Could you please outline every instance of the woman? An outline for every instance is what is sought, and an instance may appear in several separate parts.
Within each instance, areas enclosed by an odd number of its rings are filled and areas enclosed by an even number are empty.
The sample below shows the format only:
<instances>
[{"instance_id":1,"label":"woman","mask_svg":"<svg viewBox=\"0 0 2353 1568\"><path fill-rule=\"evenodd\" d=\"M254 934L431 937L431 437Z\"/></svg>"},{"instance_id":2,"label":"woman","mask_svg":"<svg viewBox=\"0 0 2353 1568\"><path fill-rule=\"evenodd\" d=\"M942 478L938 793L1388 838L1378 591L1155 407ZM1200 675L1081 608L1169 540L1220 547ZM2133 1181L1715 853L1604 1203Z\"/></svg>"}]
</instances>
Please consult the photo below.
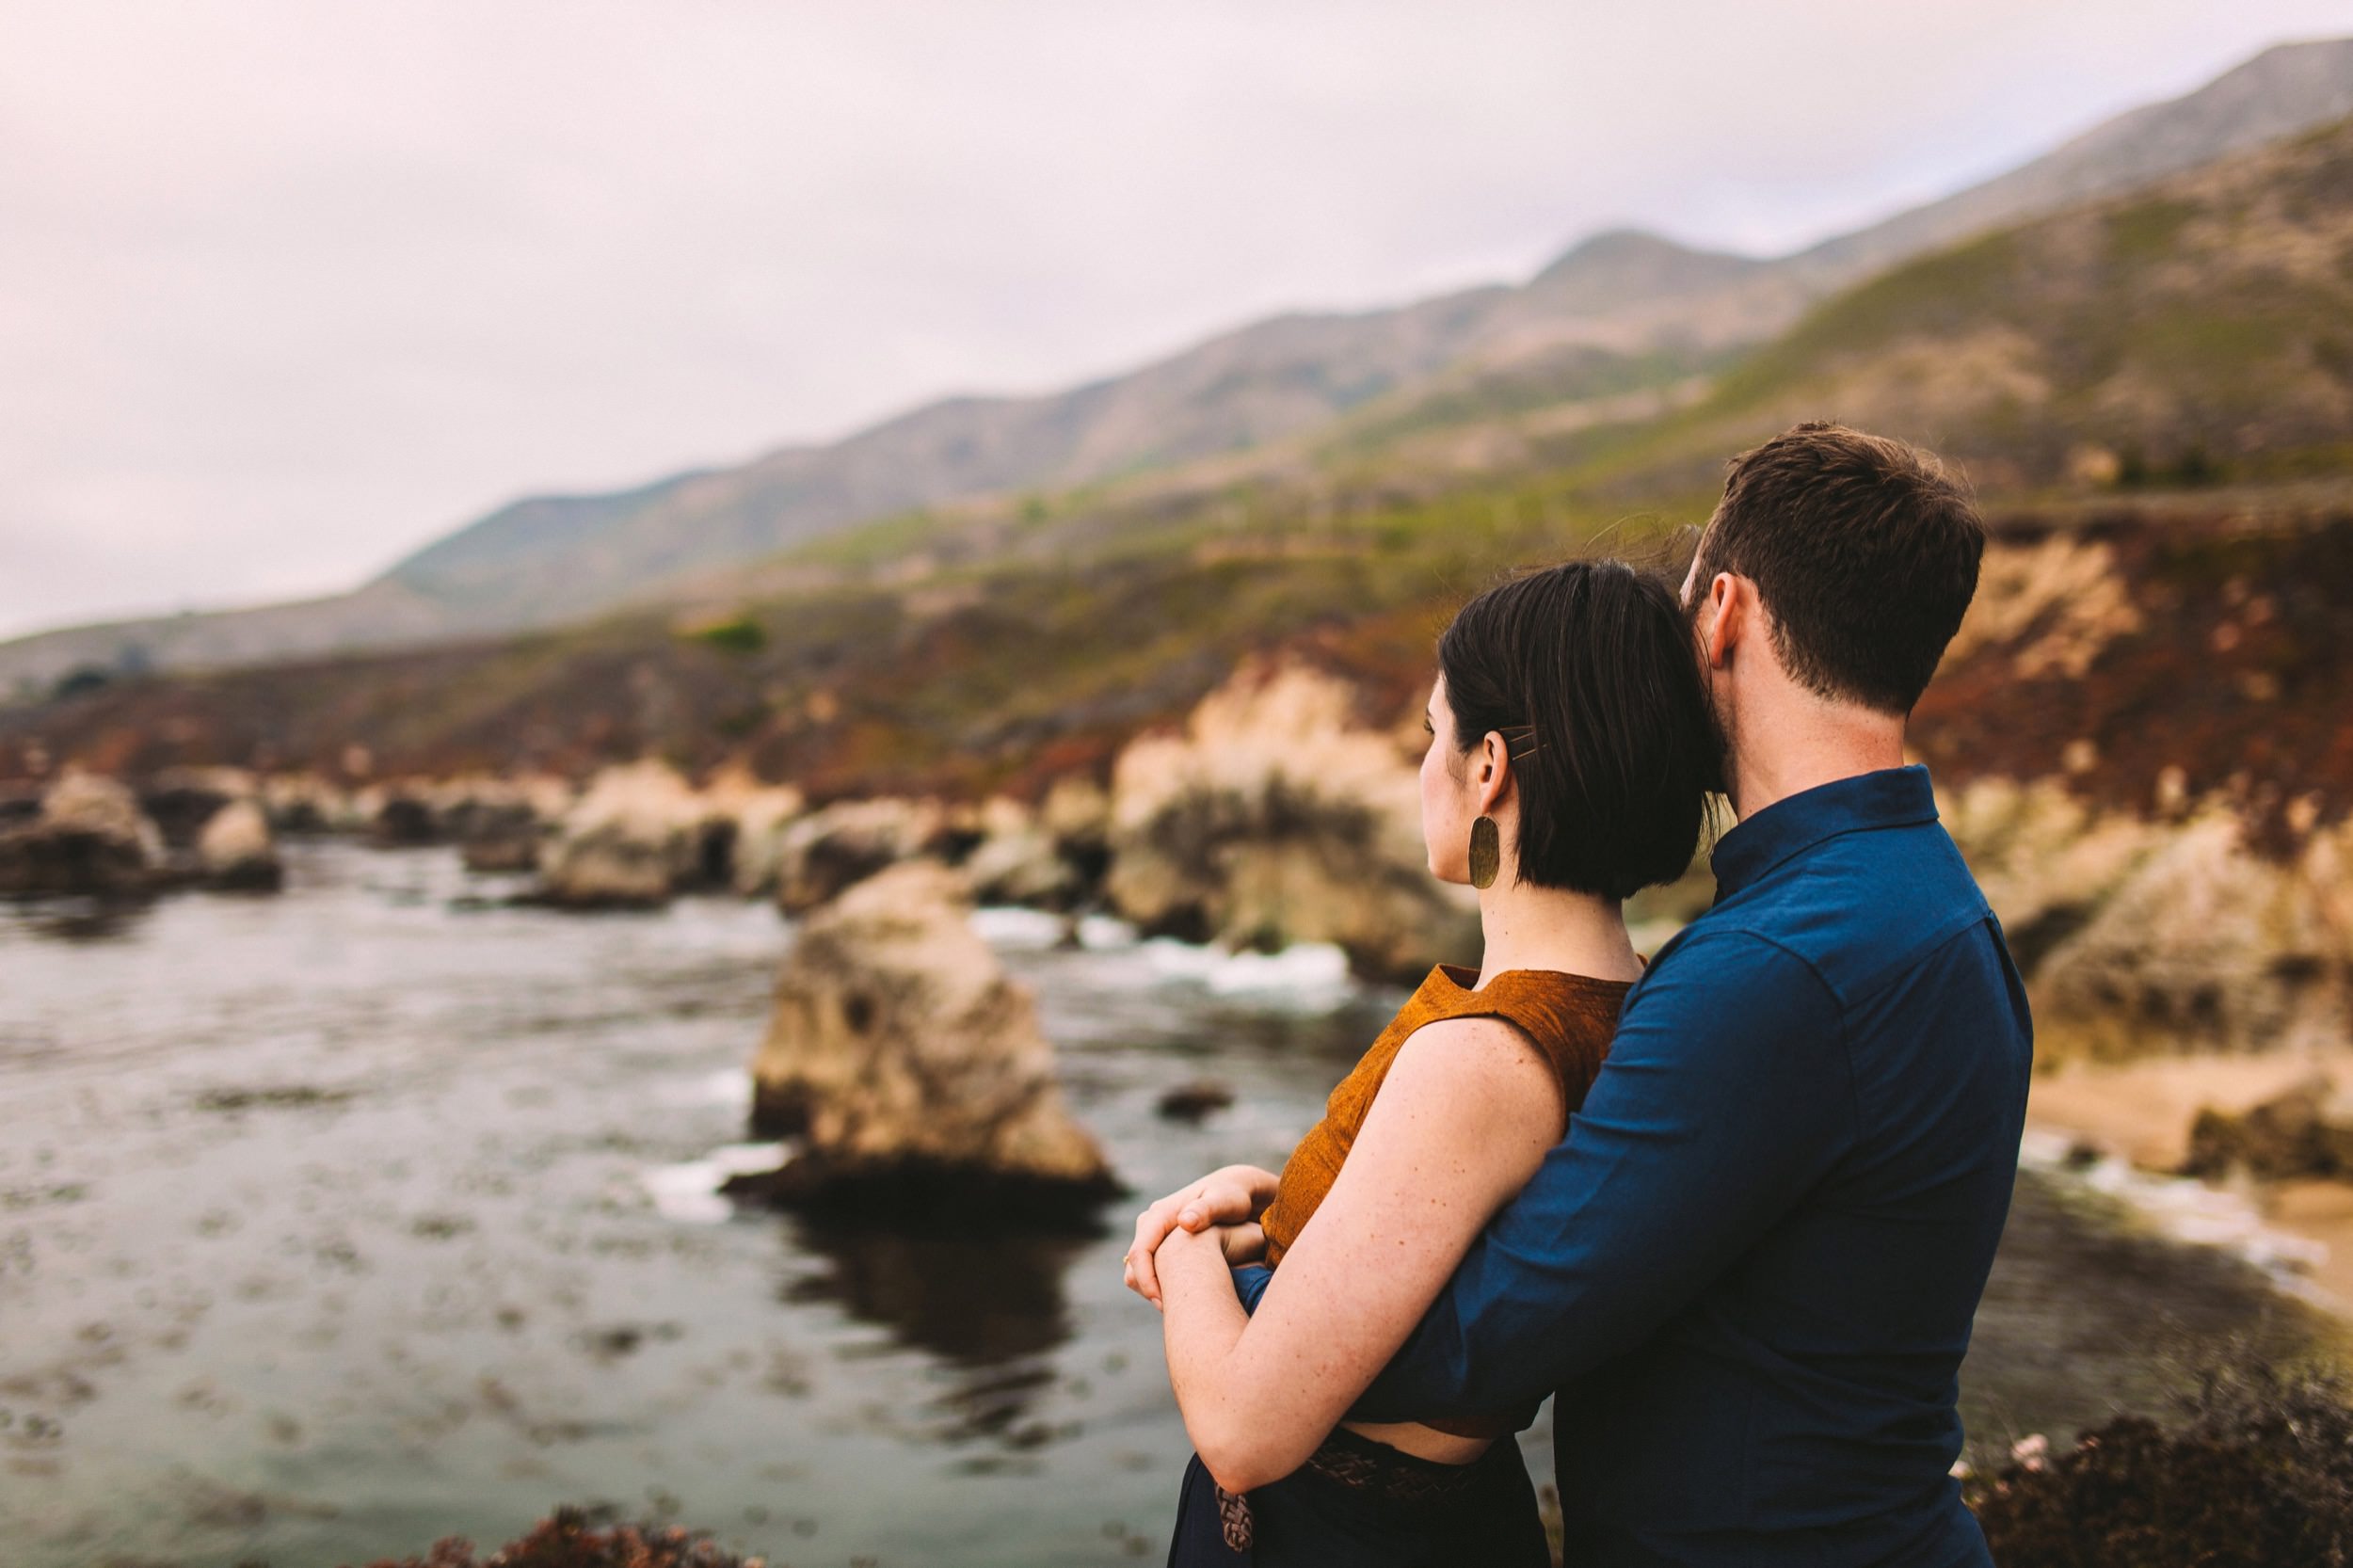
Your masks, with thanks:
<instances>
[{"instance_id":1,"label":"woman","mask_svg":"<svg viewBox=\"0 0 2353 1568\"><path fill-rule=\"evenodd\" d=\"M1681 875L1696 850L1713 763L1713 735L1686 624L1671 587L1619 561L1575 561L1505 581L1465 606L1439 639L1420 776L1422 827L1432 873L1479 888L1485 952L1480 970L1437 965L1340 1087L1279 1176L1234 1166L1145 1212L1128 1260L1128 1283L1161 1307L1171 1380L1196 1452L1185 1474L1170 1564L1546 1564L1549 1556L1513 1434L1535 1410L1376 1426L1342 1420L1347 1409L1398 1349L1492 1214L1530 1177L1582 1100L1606 1050L1623 996L1641 969L1622 917L1625 896ZM1177 1212L1216 1182L1246 1182L1256 1224L1197 1229Z\"/></svg>"}]
</instances>

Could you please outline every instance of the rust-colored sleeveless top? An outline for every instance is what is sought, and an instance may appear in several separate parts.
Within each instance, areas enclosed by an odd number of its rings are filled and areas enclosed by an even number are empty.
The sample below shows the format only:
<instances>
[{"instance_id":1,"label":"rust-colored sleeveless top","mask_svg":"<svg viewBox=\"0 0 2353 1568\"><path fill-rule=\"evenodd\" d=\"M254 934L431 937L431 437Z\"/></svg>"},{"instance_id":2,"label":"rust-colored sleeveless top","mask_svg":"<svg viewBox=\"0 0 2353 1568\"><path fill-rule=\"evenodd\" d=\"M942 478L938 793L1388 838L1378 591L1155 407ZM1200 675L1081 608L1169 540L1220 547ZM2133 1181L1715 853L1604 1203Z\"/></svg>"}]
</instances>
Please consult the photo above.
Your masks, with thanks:
<instances>
[{"instance_id":1,"label":"rust-colored sleeveless top","mask_svg":"<svg viewBox=\"0 0 2353 1568\"><path fill-rule=\"evenodd\" d=\"M1398 1053L1414 1032L1437 1019L1497 1016L1515 1025L1535 1044L1553 1071L1570 1114L1579 1109L1609 1047L1628 984L1549 969L1511 969L1498 972L1481 989L1469 989L1478 970L1439 963L1329 1097L1324 1117L1303 1137L1280 1173L1277 1198L1258 1217L1266 1238L1265 1263L1276 1267L1333 1184ZM1537 1407L1531 1404L1524 1413L1422 1423L1457 1435L1492 1438L1509 1435L1532 1422Z\"/></svg>"}]
</instances>

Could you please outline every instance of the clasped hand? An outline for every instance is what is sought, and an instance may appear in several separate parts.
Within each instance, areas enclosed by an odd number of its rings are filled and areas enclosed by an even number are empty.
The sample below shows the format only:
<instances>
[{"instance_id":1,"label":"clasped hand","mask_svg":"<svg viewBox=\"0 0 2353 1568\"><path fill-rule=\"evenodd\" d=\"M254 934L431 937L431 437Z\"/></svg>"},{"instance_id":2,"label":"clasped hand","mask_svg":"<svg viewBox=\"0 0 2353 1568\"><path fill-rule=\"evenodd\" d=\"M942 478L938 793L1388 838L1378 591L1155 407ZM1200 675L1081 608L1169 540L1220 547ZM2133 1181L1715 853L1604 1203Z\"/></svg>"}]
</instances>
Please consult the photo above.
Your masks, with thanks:
<instances>
[{"instance_id":1,"label":"clasped hand","mask_svg":"<svg viewBox=\"0 0 2353 1568\"><path fill-rule=\"evenodd\" d=\"M1173 1235L1211 1233L1230 1266L1257 1260L1263 1255L1264 1236L1256 1219L1276 1193L1276 1176L1258 1167L1239 1164L1223 1167L1148 1206L1137 1218L1134 1240L1123 1259L1126 1286L1159 1308L1161 1304L1160 1286L1154 1259L1160 1246Z\"/></svg>"}]
</instances>

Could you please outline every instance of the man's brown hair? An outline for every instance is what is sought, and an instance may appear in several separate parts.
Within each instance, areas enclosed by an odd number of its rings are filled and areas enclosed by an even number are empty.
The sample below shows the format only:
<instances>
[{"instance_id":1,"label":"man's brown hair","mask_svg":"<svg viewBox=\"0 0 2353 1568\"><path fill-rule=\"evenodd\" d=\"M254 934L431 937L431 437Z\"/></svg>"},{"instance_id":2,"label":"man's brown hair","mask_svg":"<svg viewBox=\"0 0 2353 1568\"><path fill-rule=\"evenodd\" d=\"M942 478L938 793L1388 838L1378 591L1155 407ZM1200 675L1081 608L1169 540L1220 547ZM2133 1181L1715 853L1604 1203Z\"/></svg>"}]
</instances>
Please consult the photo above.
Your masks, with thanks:
<instances>
[{"instance_id":1,"label":"man's brown hair","mask_svg":"<svg viewBox=\"0 0 2353 1568\"><path fill-rule=\"evenodd\" d=\"M1792 678L1818 695L1894 714L1908 713L1924 690L1974 595L1984 542L1984 525L1967 490L1932 455L1909 444L1827 422L1804 423L1732 459L1722 497L1698 542L1698 593L1721 571L1751 578L1771 623L1774 649Z\"/></svg>"}]
</instances>

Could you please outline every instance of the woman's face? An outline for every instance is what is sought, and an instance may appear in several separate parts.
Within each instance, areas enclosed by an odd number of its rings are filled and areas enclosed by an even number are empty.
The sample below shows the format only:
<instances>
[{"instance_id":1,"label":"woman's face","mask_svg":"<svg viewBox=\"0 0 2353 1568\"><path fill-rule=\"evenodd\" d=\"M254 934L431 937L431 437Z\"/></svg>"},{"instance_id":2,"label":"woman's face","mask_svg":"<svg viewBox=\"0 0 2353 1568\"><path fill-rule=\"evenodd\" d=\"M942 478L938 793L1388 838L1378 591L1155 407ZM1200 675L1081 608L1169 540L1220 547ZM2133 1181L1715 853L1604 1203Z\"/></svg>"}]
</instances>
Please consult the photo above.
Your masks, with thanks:
<instances>
[{"instance_id":1,"label":"woman's face","mask_svg":"<svg viewBox=\"0 0 2353 1568\"><path fill-rule=\"evenodd\" d=\"M1423 720L1430 738L1420 768L1421 816L1429 870L1443 882L1468 883L1468 832L1474 815L1466 776L1456 747L1451 712L1446 697L1443 672L1434 680Z\"/></svg>"}]
</instances>

